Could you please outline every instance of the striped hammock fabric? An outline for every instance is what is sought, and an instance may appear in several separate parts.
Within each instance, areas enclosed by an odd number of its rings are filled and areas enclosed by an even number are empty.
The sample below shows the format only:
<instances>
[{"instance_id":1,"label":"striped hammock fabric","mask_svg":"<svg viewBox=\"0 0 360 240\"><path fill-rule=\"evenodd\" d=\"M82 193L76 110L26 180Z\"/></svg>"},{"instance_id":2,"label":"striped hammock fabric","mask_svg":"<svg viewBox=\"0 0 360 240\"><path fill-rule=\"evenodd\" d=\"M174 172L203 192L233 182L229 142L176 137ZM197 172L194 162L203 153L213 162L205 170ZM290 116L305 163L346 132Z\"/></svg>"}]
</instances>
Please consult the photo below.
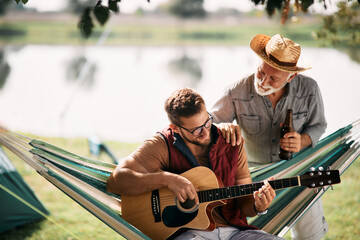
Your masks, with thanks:
<instances>
[{"instance_id":1,"label":"striped hammock fabric","mask_svg":"<svg viewBox=\"0 0 360 240\"><path fill-rule=\"evenodd\" d=\"M0 128L0 143L14 153L50 182L110 227L127 239L150 239L146 235L124 220L121 216L121 196L106 191L106 182L116 165L82 157L39 140L29 138ZM330 167L335 170L339 170L341 175L360 155L359 143L360 139L360 119L352 124L338 130L320 141L315 148L308 148L294 156L292 160L275 163L251 171L253 182L262 181L272 176L279 178L297 176L309 171L310 167ZM304 187L298 187L289 189L278 190L277 195L270 208L268 214L262 216L249 219L250 223L257 226L267 232L281 236L285 234L307 210L329 187L320 188L317 193Z\"/></svg>"}]
</instances>

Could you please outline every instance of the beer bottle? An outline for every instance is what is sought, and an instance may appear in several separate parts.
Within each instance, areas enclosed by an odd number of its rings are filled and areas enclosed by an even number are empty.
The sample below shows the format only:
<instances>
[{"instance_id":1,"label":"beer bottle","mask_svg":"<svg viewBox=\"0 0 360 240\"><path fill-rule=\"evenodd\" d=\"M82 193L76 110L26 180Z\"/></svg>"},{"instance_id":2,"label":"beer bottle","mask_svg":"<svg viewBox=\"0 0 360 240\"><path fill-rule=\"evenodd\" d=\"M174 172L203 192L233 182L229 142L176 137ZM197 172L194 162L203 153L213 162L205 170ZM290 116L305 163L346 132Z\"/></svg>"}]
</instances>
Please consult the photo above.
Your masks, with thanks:
<instances>
[{"instance_id":1,"label":"beer bottle","mask_svg":"<svg viewBox=\"0 0 360 240\"><path fill-rule=\"evenodd\" d=\"M288 109L285 121L281 129L281 138L284 138L284 135L289 132L293 132L294 131L293 126L293 120L292 109ZM289 160L292 158L292 154L294 153L285 150L280 147L279 158L285 160Z\"/></svg>"}]
</instances>

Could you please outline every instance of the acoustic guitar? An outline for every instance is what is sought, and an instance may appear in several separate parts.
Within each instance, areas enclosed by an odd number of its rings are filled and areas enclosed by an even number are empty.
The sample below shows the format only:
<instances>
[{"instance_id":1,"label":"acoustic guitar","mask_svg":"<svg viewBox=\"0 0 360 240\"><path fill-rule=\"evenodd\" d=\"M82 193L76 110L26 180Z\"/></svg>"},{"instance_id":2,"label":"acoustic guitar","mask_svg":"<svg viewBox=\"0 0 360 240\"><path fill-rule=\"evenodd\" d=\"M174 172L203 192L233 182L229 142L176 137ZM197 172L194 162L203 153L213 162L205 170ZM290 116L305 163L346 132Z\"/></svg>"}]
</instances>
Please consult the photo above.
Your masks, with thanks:
<instances>
[{"instance_id":1,"label":"acoustic guitar","mask_svg":"<svg viewBox=\"0 0 360 240\"><path fill-rule=\"evenodd\" d=\"M212 216L212 211L215 207L226 204L226 199L236 198L243 196L251 195L262 186L265 182L256 182L248 184L228 187L223 187L222 183L210 169L205 167L195 167L180 175L191 181L196 188L199 189L198 194L200 204L196 205L194 200L187 199L183 204L177 198L173 192L166 188L159 189L146 193L134 196L130 196L122 195L122 217L152 239L156 240L168 238L180 229L187 228L203 230L213 230L215 227ZM340 183L339 170L327 170L325 171L312 171L300 176L292 177L268 181L274 190L293 187L304 186L311 188L315 188Z\"/></svg>"}]
</instances>

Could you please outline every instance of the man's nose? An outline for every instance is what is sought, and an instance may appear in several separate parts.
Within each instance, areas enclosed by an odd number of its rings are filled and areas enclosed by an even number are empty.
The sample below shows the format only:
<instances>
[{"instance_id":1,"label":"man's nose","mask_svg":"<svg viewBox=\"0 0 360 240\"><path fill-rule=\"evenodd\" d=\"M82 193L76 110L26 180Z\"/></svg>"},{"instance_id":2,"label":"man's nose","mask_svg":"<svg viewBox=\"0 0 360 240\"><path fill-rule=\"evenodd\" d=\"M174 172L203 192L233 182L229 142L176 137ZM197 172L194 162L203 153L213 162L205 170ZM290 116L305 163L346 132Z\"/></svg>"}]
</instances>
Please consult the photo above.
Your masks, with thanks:
<instances>
[{"instance_id":1,"label":"man's nose","mask_svg":"<svg viewBox=\"0 0 360 240\"><path fill-rule=\"evenodd\" d=\"M269 85L267 84L268 82L267 78L268 80L268 78L269 77L265 76L261 79L260 80L260 85L263 86Z\"/></svg>"}]
</instances>

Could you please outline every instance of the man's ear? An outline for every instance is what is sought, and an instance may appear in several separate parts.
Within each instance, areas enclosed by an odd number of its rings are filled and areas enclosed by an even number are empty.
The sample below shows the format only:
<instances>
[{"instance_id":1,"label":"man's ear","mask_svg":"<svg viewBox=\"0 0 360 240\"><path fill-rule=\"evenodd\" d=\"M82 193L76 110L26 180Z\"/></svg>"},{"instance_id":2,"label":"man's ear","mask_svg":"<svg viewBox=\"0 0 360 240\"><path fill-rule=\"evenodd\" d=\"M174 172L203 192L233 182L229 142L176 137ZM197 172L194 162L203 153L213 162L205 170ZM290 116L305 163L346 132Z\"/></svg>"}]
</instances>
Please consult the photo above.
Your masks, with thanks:
<instances>
[{"instance_id":1,"label":"man's ear","mask_svg":"<svg viewBox=\"0 0 360 240\"><path fill-rule=\"evenodd\" d=\"M298 73L294 73L288 80L287 82L290 82L294 77L298 75Z\"/></svg>"},{"instance_id":2,"label":"man's ear","mask_svg":"<svg viewBox=\"0 0 360 240\"><path fill-rule=\"evenodd\" d=\"M170 124L169 125L169 126L172 130L173 132L178 133L180 130L178 126L172 123Z\"/></svg>"}]
</instances>

